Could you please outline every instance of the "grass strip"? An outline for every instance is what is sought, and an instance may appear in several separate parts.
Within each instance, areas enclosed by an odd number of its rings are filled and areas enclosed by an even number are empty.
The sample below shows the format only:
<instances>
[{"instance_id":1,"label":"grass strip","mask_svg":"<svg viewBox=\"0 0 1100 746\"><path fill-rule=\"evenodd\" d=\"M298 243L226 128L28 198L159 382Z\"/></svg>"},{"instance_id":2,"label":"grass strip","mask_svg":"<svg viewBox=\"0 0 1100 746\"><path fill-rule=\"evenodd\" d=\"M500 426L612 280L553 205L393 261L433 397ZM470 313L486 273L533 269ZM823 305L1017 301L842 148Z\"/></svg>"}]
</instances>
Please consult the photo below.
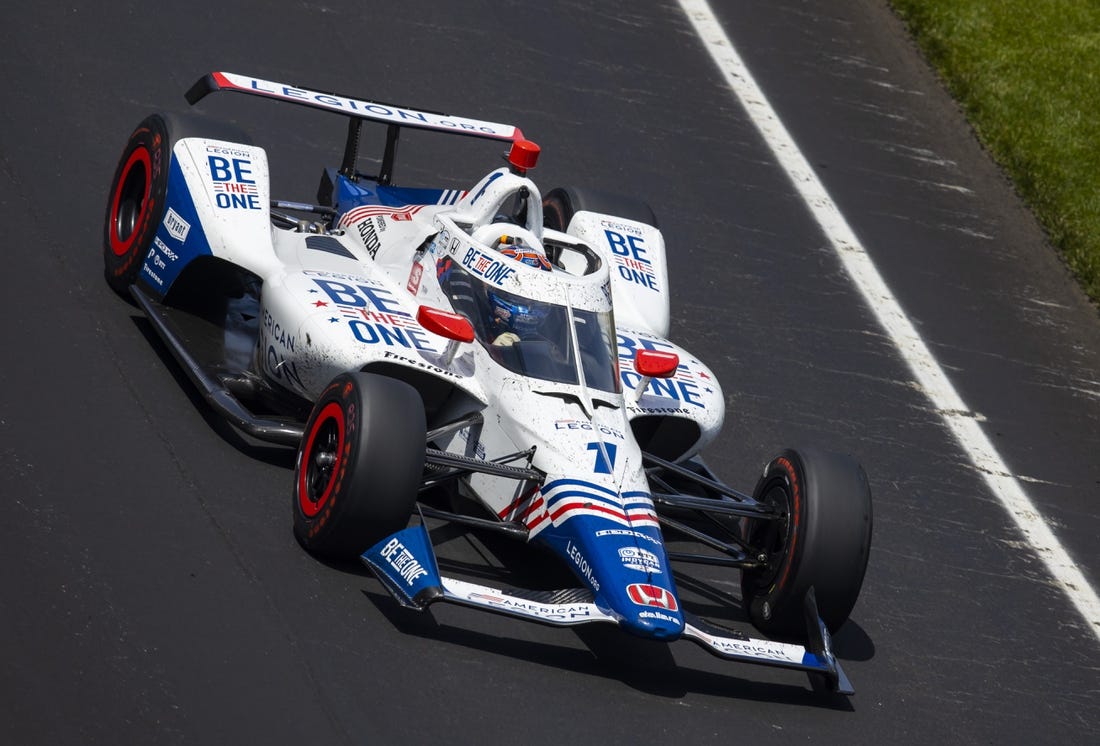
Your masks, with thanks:
<instances>
[{"instance_id":1,"label":"grass strip","mask_svg":"<svg viewBox=\"0 0 1100 746\"><path fill-rule=\"evenodd\" d=\"M908 24L917 41L963 107L980 140L1009 175L1092 300L1100 303L1100 4L1094 0L891 0L896 11Z\"/></svg>"}]
</instances>

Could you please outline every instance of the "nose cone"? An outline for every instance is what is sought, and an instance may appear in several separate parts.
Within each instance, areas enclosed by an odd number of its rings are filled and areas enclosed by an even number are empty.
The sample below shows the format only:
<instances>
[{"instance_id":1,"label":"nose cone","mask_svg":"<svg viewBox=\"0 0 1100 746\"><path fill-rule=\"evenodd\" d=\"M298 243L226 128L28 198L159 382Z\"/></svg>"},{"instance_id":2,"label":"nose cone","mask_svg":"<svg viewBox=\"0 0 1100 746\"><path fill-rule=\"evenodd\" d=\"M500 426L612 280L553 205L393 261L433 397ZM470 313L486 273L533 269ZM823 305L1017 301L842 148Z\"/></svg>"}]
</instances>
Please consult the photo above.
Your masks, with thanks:
<instances>
[{"instance_id":1,"label":"nose cone","mask_svg":"<svg viewBox=\"0 0 1100 746\"><path fill-rule=\"evenodd\" d=\"M621 615L620 625L629 632L641 637L663 641L672 641L678 639L684 630L684 622L677 598L671 590L647 583L632 583L625 588L625 603L620 603L618 610Z\"/></svg>"},{"instance_id":2,"label":"nose cone","mask_svg":"<svg viewBox=\"0 0 1100 746\"><path fill-rule=\"evenodd\" d=\"M579 515L567 520L561 528L551 526L538 537L558 551L595 595L597 605L611 613L623 629L640 637L670 642L680 637L684 629L684 619L658 529L652 526L625 527L600 516Z\"/></svg>"}]
</instances>

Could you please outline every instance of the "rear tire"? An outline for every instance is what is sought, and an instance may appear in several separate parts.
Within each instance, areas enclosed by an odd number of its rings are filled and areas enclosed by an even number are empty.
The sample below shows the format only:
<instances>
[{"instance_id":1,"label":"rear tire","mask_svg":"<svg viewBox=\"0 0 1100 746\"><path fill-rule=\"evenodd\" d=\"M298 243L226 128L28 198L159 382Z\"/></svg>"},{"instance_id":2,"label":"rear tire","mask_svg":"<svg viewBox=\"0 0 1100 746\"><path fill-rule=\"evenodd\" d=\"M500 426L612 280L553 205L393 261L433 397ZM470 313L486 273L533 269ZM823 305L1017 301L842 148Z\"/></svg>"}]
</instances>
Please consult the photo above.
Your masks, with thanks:
<instances>
[{"instance_id":1,"label":"rear tire","mask_svg":"<svg viewBox=\"0 0 1100 746\"><path fill-rule=\"evenodd\" d=\"M144 120L132 133L122 154L110 188L104 230L104 261L106 282L118 293L126 296L128 287L137 280L142 264L164 215L171 150L166 125L161 115L152 115Z\"/></svg>"},{"instance_id":2,"label":"rear tire","mask_svg":"<svg viewBox=\"0 0 1100 746\"><path fill-rule=\"evenodd\" d=\"M187 137L201 137L250 144L250 138L238 127L192 115L175 115L156 113L143 120L130 136L121 156L110 189L106 208L103 251L106 281L113 290L128 298L128 288L137 281L143 264L166 211L168 195L168 177L174 143Z\"/></svg>"},{"instance_id":3,"label":"rear tire","mask_svg":"<svg viewBox=\"0 0 1100 746\"><path fill-rule=\"evenodd\" d=\"M836 632L848 617L859 596L869 556L872 531L872 501L866 475L857 462L848 456L810 449L786 450L769 463L754 490L755 500L775 506L783 518L777 521L749 520L744 535L750 546L767 555L767 568L743 571L741 582L743 603L755 628L773 638L802 642L808 637L802 603L807 592L814 587L819 614L831 632Z\"/></svg>"},{"instance_id":4,"label":"rear tire","mask_svg":"<svg viewBox=\"0 0 1100 746\"><path fill-rule=\"evenodd\" d=\"M352 560L383 538L405 527L414 509L425 463L426 429L424 407L420 395L409 384L382 376L356 372L339 375L330 383L315 404L298 451L293 500L294 534L308 552L325 558Z\"/></svg>"},{"instance_id":5,"label":"rear tire","mask_svg":"<svg viewBox=\"0 0 1100 746\"><path fill-rule=\"evenodd\" d=\"M598 213L639 222L658 228L657 219L651 207L644 201L611 193L588 189L583 190L575 187L565 187L552 189L543 198L544 226L565 233L575 213L585 211Z\"/></svg>"}]
</instances>

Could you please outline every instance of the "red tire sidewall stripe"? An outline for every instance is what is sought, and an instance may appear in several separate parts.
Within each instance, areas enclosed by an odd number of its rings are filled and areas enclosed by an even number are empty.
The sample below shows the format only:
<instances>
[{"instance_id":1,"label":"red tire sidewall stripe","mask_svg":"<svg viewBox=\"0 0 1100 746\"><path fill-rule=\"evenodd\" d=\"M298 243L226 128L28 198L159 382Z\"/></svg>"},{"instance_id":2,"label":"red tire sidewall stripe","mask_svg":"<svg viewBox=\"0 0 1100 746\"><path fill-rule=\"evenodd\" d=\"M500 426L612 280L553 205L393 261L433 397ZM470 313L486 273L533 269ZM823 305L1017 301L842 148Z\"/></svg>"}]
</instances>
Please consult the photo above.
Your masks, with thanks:
<instances>
[{"instance_id":1,"label":"red tire sidewall stripe","mask_svg":"<svg viewBox=\"0 0 1100 746\"><path fill-rule=\"evenodd\" d=\"M299 466L297 490L299 508L307 518L312 519L321 513L335 490L337 483L341 481L344 457L345 433L345 410L339 401L330 401L321 410L314 421L304 448ZM321 428L330 418L337 423L337 439L336 458L328 484L322 496L315 502L310 500L307 485L307 478L312 451L317 435Z\"/></svg>"},{"instance_id":2,"label":"red tire sidewall stripe","mask_svg":"<svg viewBox=\"0 0 1100 746\"><path fill-rule=\"evenodd\" d=\"M140 232L147 212L150 208L150 198L153 185L152 161L148 148L142 143L133 152L121 171L112 201L109 235L112 250L116 256L122 257L129 251ZM146 182L145 194L142 199L140 211L135 221L133 230L125 241L121 240L118 234L118 212L121 193L128 179L132 169L137 161L144 167Z\"/></svg>"},{"instance_id":3,"label":"red tire sidewall stripe","mask_svg":"<svg viewBox=\"0 0 1100 746\"><path fill-rule=\"evenodd\" d=\"M798 478L798 473L793 464L787 458L779 458L776 463L785 471L791 494L792 502L790 509L791 515L788 529L791 537L789 547L780 579L774 584L774 589L781 589L786 586L792 568L796 560L796 552L801 526L801 485Z\"/></svg>"}]
</instances>

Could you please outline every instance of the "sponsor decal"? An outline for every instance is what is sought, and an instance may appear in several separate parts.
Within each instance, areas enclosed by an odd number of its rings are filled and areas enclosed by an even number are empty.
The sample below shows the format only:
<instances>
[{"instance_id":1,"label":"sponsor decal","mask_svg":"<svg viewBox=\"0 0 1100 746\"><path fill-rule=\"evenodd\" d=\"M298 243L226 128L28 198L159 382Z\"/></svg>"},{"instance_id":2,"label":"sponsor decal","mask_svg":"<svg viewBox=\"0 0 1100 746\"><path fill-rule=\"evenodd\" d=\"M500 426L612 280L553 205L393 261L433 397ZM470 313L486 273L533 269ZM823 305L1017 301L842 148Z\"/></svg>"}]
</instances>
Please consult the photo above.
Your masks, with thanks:
<instances>
[{"instance_id":1,"label":"sponsor decal","mask_svg":"<svg viewBox=\"0 0 1100 746\"><path fill-rule=\"evenodd\" d=\"M619 548L618 553L623 566L629 569L645 572L652 574L661 574L662 572L658 557L653 553L641 548L627 546Z\"/></svg>"},{"instance_id":2,"label":"sponsor decal","mask_svg":"<svg viewBox=\"0 0 1100 746\"><path fill-rule=\"evenodd\" d=\"M164 280L151 268L147 261L142 268L142 272L146 275L159 287L164 287Z\"/></svg>"},{"instance_id":3,"label":"sponsor decal","mask_svg":"<svg viewBox=\"0 0 1100 746\"><path fill-rule=\"evenodd\" d=\"M297 341L293 333L290 333L265 307L260 322L260 349L265 351L263 355L264 371L275 380L286 385L296 387L301 391L306 387L301 381L295 361L288 359L286 353L294 352Z\"/></svg>"},{"instance_id":4,"label":"sponsor decal","mask_svg":"<svg viewBox=\"0 0 1100 746\"><path fill-rule=\"evenodd\" d=\"M646 257L647 251L643 238L639 235L627 235L604 227L604 231L618 275L628 281L654 291L660 291L657 281L654 267L651 261Z\"/></svg>"},{"instance_id":5,"label":"sponsor decal","mask_svg":"<svg viewBox=\"0 0 1100 746\"><path fill-rule=\"evenodd\" d=\"M283 349L290 352L294 352L296 341L294 335L289 333L285 327L278 321L274 317L266 308L263 312L262 322L262 326L269 340Z\"/></svg>"},{"instance_id":6,"label":"sponsor decal","mask_svg":"<svg viewBox=\"0 0 1100 746\"><path fill-rule=\"evenodd\" d=\"M358 224L358 232L368 253L372 259L375 259L380 246L380 241L378 237L376 226L373 219L369 218Z\"/></svg>"},{"instance_id":7,"label":"sponsor decal","mask_svg":"<svg viewBox=\"0 0 1100 746\"><path fill-rule=\"evenodd\" d=\"M173 209L169 207L166 212L163 224L170 236L182 243L186 241L187 236L190 230L190 224L185 220Z\"/></svg>"},{"instance_id":8,"label":"sponsor decal","mask_svg":"<svg viewBox=\"0 0 1100 746\"><path fill-rule=\"evenodd\" d=\"M346 228L368 217L374 217L383 219L379 226L385 225L383 215L394 221L410 221L416 213L423 209L424 205L414 205L398 208L371 204L358 207L350 210L341 217L337 227Z\"/></svg>"},{"instance_id":9,"label":"sponsor decal","mask_svg":"<svg viewBox=\"0 0 1100 746\"><path fill-rule=\"evenodd\" d=\"M637 605L658 607L674 612L678 610L678 604L671 592L658 586L647 584L635 583L627 587L628 596Z\"/></svg>"},{"instance_id":10,"label":"sponsor decal","mask_svg":"<svg viewBox=\"0 0 1100 746\"><path fill-rule=\"evenodd\" d=\"M442 593L441 583L435 563L430 540L425 526L421 524L405 529L381 540L361 554L361 559L366 562L402 605L423 608L423 604L417 599L426 593Z\"/></svg>"},{"instance_id":11,"label":"sponsor decal","mask_svg":"<svg viewBox=\"0 0 1100 746\"><path fill-rule=\"evenodd\" d=\"M619 429L597 424L588 421L571 419L556 420L554 424L554 429L559 430L577 430L597 432L602 435L613 437L619 439L624 439L624 433Z\"/></svg>"},{"instance_id":12,"label":"sponsor decal","mask_svg":"<svg viewBox=\"0 0 1100 746\"><path fill-rule=\"evenodd\" d=\"M597 593L600 591L600 585L593 572L591 565L576 546L571 541L567 541L566 554L574 563L585 579Z\"/></svg>"},{"instance_id":13,"label":"sponsor decal","mask_svg":"<svg viewBox=\"0 0 1100 746\"><path fill-rule=\"evenodd\" d=\"M595 461L593 469L594 473L598 473L609 474L613 473L617 452L617 446L612 443L605 443L601 441L587 443L587 450L595 452Z\"/></svg>"},{"instance_id":14,"label":"sponsor decal","mask_svg":"<svg viewBox=\"0 0 1100 746\"><path fill-rule=\"evenodd\" d=\"M430 372L434 374L455 378L460 377L450 371L423 361L411 358L386 350L384 353L384 358L399 361L407 365L416 367Z\"/></svg>"},{"instance_id":15,"label":"sponsor decal","mask_svg":"<svg viewBox=\"0 0 1100 746\"><path fill-rule=\"evenodd\" d=\"M178 260L178 254L171 249L161 240L159 236L154 236L154 245L166 258L174 262ZM149 257L153 257L153 251L151 250ZM157 265L162 267L165 265Z\"/></svg>"},{"instance_id":16,"label":"sponsor decal","mask_svg":"<svg viewBox=\"0 0 1100 746\"><path fill-rule=\"evenodd\" d=\"M450 234L448 229L443 229L437 234L429 244L428 249L428 253L434 257L438 254L447 251L450 243Z\"/></svg>"},{"instance_id":17,"label":"sponsor decal","mask_svg":"<svg viewBox=\"0 0 1100 746\"><path fill-rule=\"evenodd\" d=\"M207 145L205 149L207 153L225 156L242 157L246 158L251 155L248 151L235 147L230 147L215 145Z\"/></svg>"},{"instance_id":18,"label":"sponsor decal","mask_svg":"<svg viewBox=\"0 0 1100 746\"><path fill-rule=\"evenodd\" d=\"M163 269L167 268L167 265L165 261L157 252L155 248L151 248L146 258L152 261L156 268Z\"/></svg>"},{"instance_id":19,"label":"sponsor decal","mask_svg":"<svg viewBox=\"0 0 1100 746\"><path fill-rule=\"evenodd\" d=\"M364 344L375 344L436 352L430 336L402 306L391 291L377 285L362 283L352 284L314 277L313 281L329 300L317 300L310 304L317 308L329 307L332 303L335 314L328 319L332 323L342 323L347 326L356 340Z\"/></svg>"},{"instance_id":20,"label":"sponsor decal","mask_svg":"<svg viewBox=\"0 0 1100 746\"><path fill-rule=\"evenodd\" d=\"M632 413L649 414L681 414L686 415L691 414L691 411L685 408L659 407L654 408L650 407L627 406L628 411Z\"/></svg>"},{"instance_id":21,"label":"sponsor decal","mask_svg":"<svg viewBox=\"0 0 1100 746\"><path fill-rule=\"evenodd\" d=\"M639 612L638 616L641 618L658 620L670 623L679 623L679 619L663 612L651 611L645 611Z\"/></svg>"},{"instance_id":22,"label":"sponsor decal","mask_svg":"<svg viewBox=\"0 0 1100 746\"><path fill-rule=\"evenodd\" d=\"M604 219L600 221L600 227L621 233L628 233L634 236L643 236L643 231L641 227L630 225L621 222Z\"/></svg>"},{"instance_id":23,"label":"sponsor decal","mask_svg":"<svg viewBox=\"0 0 1100 746\"><path fill-rule=\"evenodd\" d=\"M465 254L461 261L462 265L475 274L489 282L498 285L511 277L516 271L512 261L501 261L471 246L467 246ZM456 254L458 240L453 238L450 250L452 254Z\"/></svg>"},{"instance_id":24,"label":"sponsor decal","mask_svg":"<svg viewBox=\"0 0 1100 746\"><path fill-rule=\"evenodd\" d=\"M417 295L424 268L422 264L418 261L414 261L411 267L406 287L406 290L413 295Z\"/></svg>"},{"instance_id":25,"label":"sponsor decal","mask_svg":"<svg viewBox=\"0 0 1100 746\"><path fill-rule=\"evenodd\" d=\"M744 640L727 637L717 637L697 630L695 634L717 651L729 655L796 663L801 663L806 652L803 647L796 645L748 639Z\"/></svg>"},{"instance_id":26,"label":"sponsor decal","mask_svg":"<svg viewBox=\"0 0 1100 746\"><path fill-rule=\"evenodd\" d=\"M681 362L673 377L662 379L657 378L651 379L645 395L676 400L684 405L705 409L706 405L702 395L713 393L713 389L709 385L705 376L694 373L681 355ZM669 343L642 337L635 338L617 332L618 355L620 363L620 377L626 391L633 390L642 378L633 368L634 353L639 349L666 351L676 351L675 347ZM649 413L681 413L677 411L664 412L659 409L641 409ZM632 407L631 411L642 408Z\"/></svg>"},{"instance_id":27,"label":"sponsor decal","mask_svg":"<svg viewBox=\"0 0 1100 746\"><path fill-rule=\"evenodd\" d=\"M408 109L391 105L354 99L341 96L228 73L214 73L220 85L253 91L260 94L301 102L346 113L355 112L378 119L395 123L408 122L433 128L482 133L502 138L512 137L516 131L514 127L501 124Z\"/></svg>"},{"instance_id":28,"label":"sponsor decal","mask_svg":"<svg viewBox=\"0 0 1100 746\"><path fill-rule=\"evenodd\" d=\"M473 454L477 459L486 460L486 450L484 444L479 440L475 440L473 447ZM465 428L459 431L458 436L459 438L468 444L471 436L469 430ZM387 352L387 356L391 353Z\"/></svg>"},{"instance_id":29,"label":"sponsor decal","mask_svg":"<svg viewBox=\"0 0 1100 746\"><path fill-rule=\"evenodd\" d=\"M643 539L656 545L660 546L661 542L657 539L643 532L629 529L603 529L595 532L595 536L600 537L610 536L623 537L629 537Z\"/></svg>"},{"instance_id":30,"label":"sponsor decal","mask_svg":"<svg viewBox=\"0 0 1100 746\"><path fill-rule=\"evenodd\" d=\"M259 210L262 206L259 199L258 187L253 177L253 165L251 159L244 157L226 157L219 155L208 155L208 164L213 187L214 201L217 207L224 209L238 209Z\"/></svg>"},{"instance_id":31,"label":"sponsor decal","mask_svg":"<svg viewBox=\"0 0 1100 746\"><path fill-rule=\"evenodd\" d=\"M210 248L197 213L179 161L172 157L168 174L168 194L173 196L170 203L164 205L164 214L157 225L152 244L141 258L142 264L141 277L153 289L163 292L172 285L185 265L196 257L210 254ZM158 149L153 157L154 174L158 171L160 154Z\"/></svg>"},{"instance_id":32,"label":"sponsor decal","mask_svg":"<svg viewBox=\"0 0 1100 746\"><path fill-rule=\"evenodd\" d=\"M706 405L700 395L701 390L711 394L712 389L694 382L671 379L660 379L654 378L650 382L645 395L677 400L688 406L705 409ZM633 371L621 371L620 375L626 390L631 390L640 382L641 376Z\"/></svg>"},{"instance_id":33,"label":"sponsor decal","mask_svg":"<svg viewBox=\"0 0 1100 746\"><path fill-rule=\"evenodd\" d=\"M468 598L473 601L478 601L495 608L515 611L546 619L562 621L591 618L595 616L600 616L592 604L543 604L514 597L490 595L478 592L468 593Z\"/></svg>"},{"instance_id":34,"label":"sponsor decal","mask_svg":"<svg viewBox=\"0 0 1100 746\"><path fill-rule=\"evenodd\" d=\"M397 572L398 576L406 582L408 586L412 586L416 580L429 573L407 548L396 538L391 538L380 552L382 558Z\"/></svg>"}]
</instances>

